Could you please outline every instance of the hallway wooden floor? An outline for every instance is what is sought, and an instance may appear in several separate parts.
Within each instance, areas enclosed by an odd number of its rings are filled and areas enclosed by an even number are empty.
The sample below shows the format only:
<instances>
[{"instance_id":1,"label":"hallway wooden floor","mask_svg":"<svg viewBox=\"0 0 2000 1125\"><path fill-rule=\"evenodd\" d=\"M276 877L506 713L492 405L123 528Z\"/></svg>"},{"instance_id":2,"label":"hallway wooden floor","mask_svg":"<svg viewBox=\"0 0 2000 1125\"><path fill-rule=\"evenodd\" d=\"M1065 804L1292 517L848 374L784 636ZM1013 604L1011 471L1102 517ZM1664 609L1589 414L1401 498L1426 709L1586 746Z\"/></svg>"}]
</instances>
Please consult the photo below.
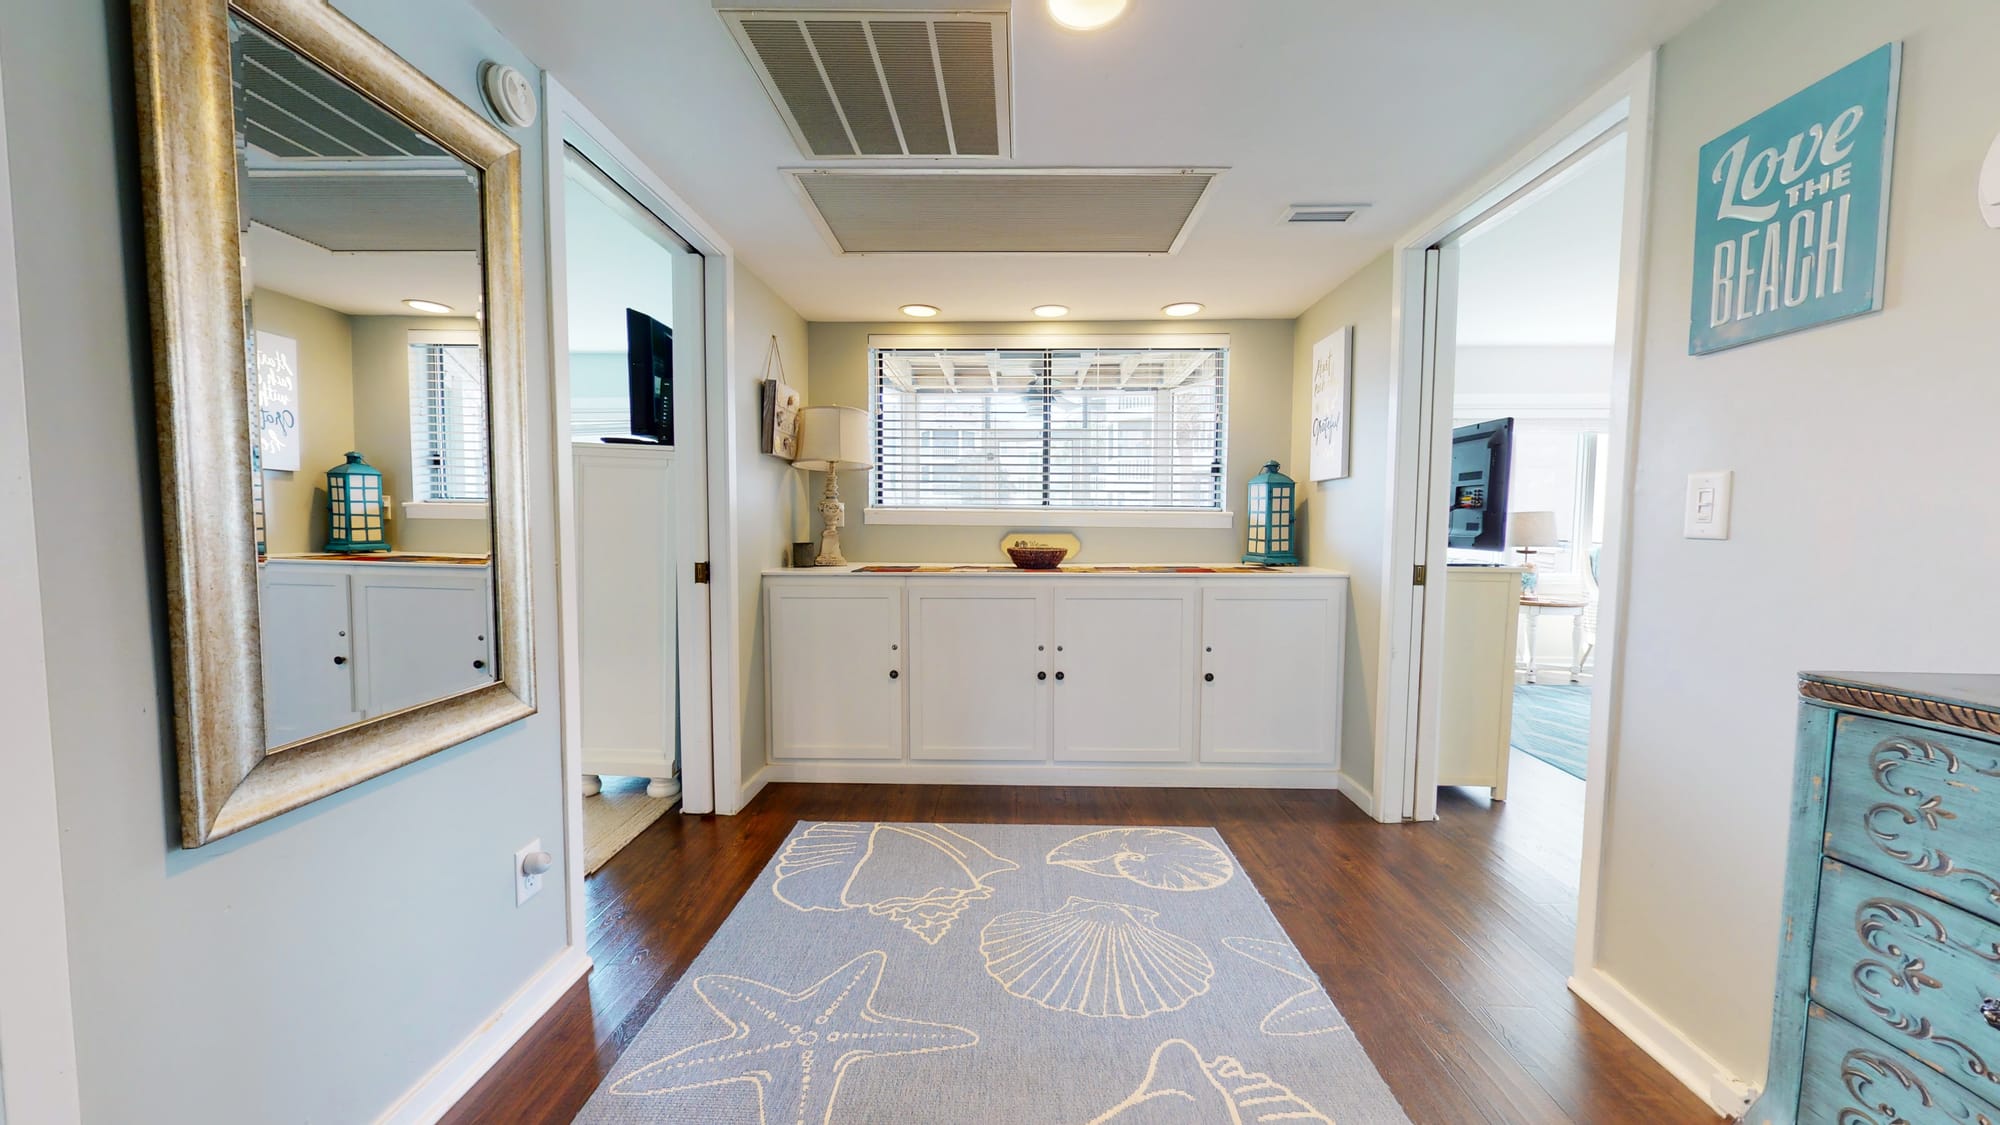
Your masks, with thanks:
<instances>
[{"instance_id":1,"label":"hallway wooden floor","mask_svg":"<svg viewBox=\"0 0 2000 1125\"><path fill-rule=\"evenodd\" d=\"M670 815L654 825L586 884L590 951L596 967L473 1089L446 1121L515 1124L568 1122L799 819L1203 825L1220 830L1417 1125L1490 1122L1674 1125L1718 1120L1697 1099L1566 989L1575 909L1583 785L1543 763L1515 753L1510 801L1495 806L1468 791L1443 790L1438 824L1381 827L1336 794L1298 791L779 785L768 788L745 813L733 818Z\"/></svg>"}]
</instances>

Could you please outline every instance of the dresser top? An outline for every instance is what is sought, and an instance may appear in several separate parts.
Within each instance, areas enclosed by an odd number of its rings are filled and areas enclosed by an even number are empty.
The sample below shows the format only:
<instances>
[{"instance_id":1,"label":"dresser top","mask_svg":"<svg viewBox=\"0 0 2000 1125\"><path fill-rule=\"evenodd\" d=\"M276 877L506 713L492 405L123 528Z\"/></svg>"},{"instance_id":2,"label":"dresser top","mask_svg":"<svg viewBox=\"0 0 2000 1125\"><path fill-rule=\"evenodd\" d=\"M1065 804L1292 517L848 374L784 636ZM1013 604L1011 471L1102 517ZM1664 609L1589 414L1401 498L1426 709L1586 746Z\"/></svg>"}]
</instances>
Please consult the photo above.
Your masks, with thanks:
<instances>
[{"instance_id":1,"label":"dresser top","mask_svg":"<svg viewBox=\"0 0 2000 1125\"><path fill-rule=\"evenodd\" d=\"M1837 705L1921 720L1991 734L2000 732L2000 676L1945 673L1852 673L1808 672L1800 675L1801 696Z\"/></svg>"}]
</instances>

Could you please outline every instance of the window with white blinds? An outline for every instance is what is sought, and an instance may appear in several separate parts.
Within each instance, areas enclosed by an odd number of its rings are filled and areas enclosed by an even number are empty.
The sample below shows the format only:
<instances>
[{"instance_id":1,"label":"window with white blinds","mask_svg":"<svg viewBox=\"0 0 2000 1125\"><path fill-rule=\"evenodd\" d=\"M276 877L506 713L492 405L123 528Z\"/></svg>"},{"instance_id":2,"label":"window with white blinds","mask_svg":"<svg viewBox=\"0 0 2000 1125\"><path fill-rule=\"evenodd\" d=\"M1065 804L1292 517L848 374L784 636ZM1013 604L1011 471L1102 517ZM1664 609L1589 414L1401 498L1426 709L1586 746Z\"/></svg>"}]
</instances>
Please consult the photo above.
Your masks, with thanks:
<instances>
[{"instance_id":1,"label":"window with white blinds","mask_svg":"<svg viewBox=\"0 0 2000 1125\"><path fill-rule=\"evenodd\" d=\"M410 345L411 460L413 500L430 503L485 503L488 499L488 429L486 383L481 347L474 333L412 333Z\"/></svg>"},{"instance_id":2,"label":"window with white blinds","mask_svg":"<svg viewBox=\"0 0 2000 1125\"><path fill-rule=\"evenodd\" d=\"M884 511L973 509L990 511L1214 513L1224 511L1228 348L1162 340L1156 345L1025 347L1011 340L1005 347L877 348L871 351L877 432L871 508Z\"/></svg>"}]
</instances>

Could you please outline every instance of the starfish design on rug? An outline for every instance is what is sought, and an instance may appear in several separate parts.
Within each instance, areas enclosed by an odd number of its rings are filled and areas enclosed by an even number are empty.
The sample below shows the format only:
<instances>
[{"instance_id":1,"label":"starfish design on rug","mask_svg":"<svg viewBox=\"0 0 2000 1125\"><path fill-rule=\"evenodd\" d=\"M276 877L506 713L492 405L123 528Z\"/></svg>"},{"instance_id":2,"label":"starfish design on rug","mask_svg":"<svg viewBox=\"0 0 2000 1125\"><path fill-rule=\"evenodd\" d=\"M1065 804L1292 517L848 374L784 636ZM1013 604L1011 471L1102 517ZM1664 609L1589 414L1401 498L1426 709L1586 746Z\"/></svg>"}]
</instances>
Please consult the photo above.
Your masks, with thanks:
<instances>
[{"instance_id":1,"label":"starfish design on rug","mask_svg":"<svg viewBox=\"0 0 2000 1125\"><path fill-rule=\"evenodd\" d=\"M730 1030L642 1067L611 1084L610 1093L629 1096L665 1095L741 1082L751 1083L758 1093L758 1125L766 1125L773 1118L798 1125L824 1125L831 1120L841 1081L850 1067L864 1060L954 1050L977 1045L980 1036L964 1027L885 1015L872 1004L888 959L883 951L871 951L855 958L802 991L792 993L749 978L713 973L693 980L692 989Z\"/></svg>"}]
</instances>

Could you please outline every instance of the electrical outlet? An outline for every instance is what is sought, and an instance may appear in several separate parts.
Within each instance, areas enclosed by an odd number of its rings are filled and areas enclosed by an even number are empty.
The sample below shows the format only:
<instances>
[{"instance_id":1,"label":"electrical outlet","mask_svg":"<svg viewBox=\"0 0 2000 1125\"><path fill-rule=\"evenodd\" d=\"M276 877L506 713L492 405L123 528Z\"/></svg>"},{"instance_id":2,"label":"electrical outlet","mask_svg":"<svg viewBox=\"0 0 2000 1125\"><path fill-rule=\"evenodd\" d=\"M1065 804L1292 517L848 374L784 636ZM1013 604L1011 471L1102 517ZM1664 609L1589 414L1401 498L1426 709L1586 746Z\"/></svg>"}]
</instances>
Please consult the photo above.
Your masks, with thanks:
<instances>
[{"instance_id":1,"label":"electrical outlet","mask_svg":"<svg viewBox=\"0 0 2000 1125\"><path fill-rule=\"evenodd\" d=\"M517 899L517 906L523 904L540 892L544 876L551 866L552 858L542 847L541 841L537 837L514 853L514 871Z\"/></svg>"}]
</instances>

